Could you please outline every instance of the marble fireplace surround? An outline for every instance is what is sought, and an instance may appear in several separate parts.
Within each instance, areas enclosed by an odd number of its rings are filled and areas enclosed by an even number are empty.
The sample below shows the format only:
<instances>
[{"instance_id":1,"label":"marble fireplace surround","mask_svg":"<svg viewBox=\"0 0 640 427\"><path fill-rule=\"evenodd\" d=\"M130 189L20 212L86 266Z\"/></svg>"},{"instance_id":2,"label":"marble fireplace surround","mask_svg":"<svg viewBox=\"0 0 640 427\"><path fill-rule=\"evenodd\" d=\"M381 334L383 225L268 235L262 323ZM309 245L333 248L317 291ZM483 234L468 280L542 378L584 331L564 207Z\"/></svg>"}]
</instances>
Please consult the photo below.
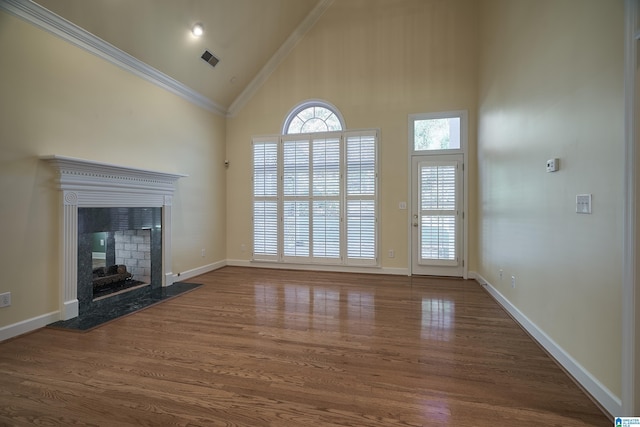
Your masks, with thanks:
<instances>
[{"instance_id":1,"label":"marble fireplace surround","mask_svg":"<svg viewBox=\"0 0 640 427\"><path fill-rule=\"evenodd\" d=\"M58 155L41 156L42 160L48 162L58 173L57 187L62 193L62 207L60 265L60 320L67 320L77 317L79 313L78 288L78 208L89 207L160 207L162 211L162 286L169 286L173 284L173 274L171 270L171 215L172 199L177 180L188 175L134 168Z\"/></svg>"}]
</instances>

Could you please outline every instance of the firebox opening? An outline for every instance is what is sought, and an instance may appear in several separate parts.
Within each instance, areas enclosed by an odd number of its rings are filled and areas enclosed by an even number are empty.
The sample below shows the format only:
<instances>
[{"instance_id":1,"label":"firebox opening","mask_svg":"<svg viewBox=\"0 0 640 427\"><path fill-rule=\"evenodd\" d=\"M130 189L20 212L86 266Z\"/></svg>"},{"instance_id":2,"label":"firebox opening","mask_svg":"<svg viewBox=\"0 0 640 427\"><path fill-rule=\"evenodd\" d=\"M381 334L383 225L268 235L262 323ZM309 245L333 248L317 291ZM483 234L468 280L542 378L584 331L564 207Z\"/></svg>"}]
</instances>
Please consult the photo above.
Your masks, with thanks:
<instances>
[{"instance_id":1,"label":"firebox opening","mask_svg":"<svg viewBox=\"0 0 640 427\"><path fill-rule=\"evenodd\" d=\"M162 207L111 207L109 208L78 208L78 290L79 314L84 315L99 309L119 307L161 291L162 287Z\"/></svg>"},{"instance_id":2,"label":"firebox opening","mask_svg":"<svg viewBox=\"0 0 640 427\"><path fill-rule=\"evenodd\" d=\"M147 229L92 233L92 278L93 300L100 299L113 294L117 294L136 289L151 283L151 230Z\"/></svg>"}]
</instances>

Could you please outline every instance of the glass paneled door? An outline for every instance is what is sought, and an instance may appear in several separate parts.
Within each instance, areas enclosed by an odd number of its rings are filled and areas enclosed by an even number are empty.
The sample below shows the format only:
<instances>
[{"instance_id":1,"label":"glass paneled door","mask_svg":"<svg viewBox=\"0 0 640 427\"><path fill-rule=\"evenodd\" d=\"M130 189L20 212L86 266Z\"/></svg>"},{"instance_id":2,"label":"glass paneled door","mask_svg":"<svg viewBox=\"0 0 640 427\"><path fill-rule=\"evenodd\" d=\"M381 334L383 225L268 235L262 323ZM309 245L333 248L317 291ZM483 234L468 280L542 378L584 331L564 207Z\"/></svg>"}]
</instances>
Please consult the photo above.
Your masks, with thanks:
<instances>
[{"instance_id":1,"label":"glass paneled door","mask_svg":"<svg viewBox=\"0 0 640 427\"><path fill-rule=\"evenodd\" d=\"M422 275L463 276L462 247L462 232L463 170L462 163L463 155L412 156L412 213L411 220L412 252L412 274Z\"/></svg>"}]
</instances>

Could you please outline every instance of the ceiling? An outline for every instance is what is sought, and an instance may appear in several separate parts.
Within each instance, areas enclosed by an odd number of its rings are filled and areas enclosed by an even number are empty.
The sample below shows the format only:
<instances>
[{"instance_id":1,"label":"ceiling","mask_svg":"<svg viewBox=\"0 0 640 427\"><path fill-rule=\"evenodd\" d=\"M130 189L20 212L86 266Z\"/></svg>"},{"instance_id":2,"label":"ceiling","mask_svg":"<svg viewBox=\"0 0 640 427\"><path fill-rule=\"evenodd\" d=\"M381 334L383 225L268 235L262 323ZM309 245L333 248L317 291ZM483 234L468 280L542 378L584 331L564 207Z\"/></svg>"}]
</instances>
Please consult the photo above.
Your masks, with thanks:
<instances>
[{"instance_id":1,"label":"ceiling","mask_svg":"<svg viewBox=\"0 0 640 427\"><path fill-rule=\"evenodd\" d=\"M35 0L36 3L197 92L227 111L281 48L303 32L314 22L308 22L329 2L320 0L70 0ZM201 58L206 49L220 60L214 68ZM190 33L194 23L202 23L205 33L197 39Z\"/></svg>"}]
</instances>

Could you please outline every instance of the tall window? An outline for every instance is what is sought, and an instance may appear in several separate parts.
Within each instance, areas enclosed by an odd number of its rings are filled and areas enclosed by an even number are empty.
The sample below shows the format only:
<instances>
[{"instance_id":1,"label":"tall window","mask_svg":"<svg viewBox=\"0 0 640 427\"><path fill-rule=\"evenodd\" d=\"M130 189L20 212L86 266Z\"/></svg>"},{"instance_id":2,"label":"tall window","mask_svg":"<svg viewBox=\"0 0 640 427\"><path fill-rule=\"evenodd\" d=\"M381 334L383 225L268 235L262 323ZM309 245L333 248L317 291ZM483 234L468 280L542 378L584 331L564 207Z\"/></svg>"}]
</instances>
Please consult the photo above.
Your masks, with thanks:
<instances>
[{"instance_id":1,"label":"tall window","mask_svg":"<svg viewBox=\"0 0 640 427\"><path fill-rule=\"evenodd\" d=\"M354 265L377 265L377 130L343 132L343 121L334 106L314 104L295 108L285 121L284 129L289 133L281 136L253 138L254 199L253 214L254 260Z\"/></svg>"}]
</instances>

